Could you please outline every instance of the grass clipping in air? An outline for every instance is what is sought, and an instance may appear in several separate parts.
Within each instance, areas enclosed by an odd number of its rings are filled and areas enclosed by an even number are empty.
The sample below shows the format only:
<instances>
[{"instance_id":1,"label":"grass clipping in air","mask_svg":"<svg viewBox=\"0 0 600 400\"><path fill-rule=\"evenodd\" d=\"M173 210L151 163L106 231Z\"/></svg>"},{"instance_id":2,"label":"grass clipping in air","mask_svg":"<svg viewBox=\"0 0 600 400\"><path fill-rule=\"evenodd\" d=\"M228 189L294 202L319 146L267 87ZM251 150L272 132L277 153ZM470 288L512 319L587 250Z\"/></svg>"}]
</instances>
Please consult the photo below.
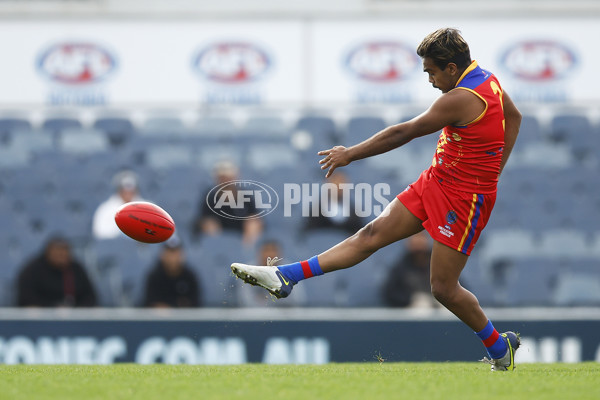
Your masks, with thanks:
<instances>
[{"instance_id":1,"label":"grass clipping in air","mask_svg":"<svg viewBox=\"0 0 600 400\"><path fill-rule=\"evenodd\" d=\"M496 397L514 400L523 399L559 399L600 400L600 363L564 364L522 364L513 372L490 372L488 365L473 363L386 363L306 365L273 365L251 364L229 366L141 365L123 364L102 366L48 365L40 366L0 366L0 399L61 399L128 399L159 400L172 399L325 399L427 399L460 400Z\"/></svg>"}]
</instances>

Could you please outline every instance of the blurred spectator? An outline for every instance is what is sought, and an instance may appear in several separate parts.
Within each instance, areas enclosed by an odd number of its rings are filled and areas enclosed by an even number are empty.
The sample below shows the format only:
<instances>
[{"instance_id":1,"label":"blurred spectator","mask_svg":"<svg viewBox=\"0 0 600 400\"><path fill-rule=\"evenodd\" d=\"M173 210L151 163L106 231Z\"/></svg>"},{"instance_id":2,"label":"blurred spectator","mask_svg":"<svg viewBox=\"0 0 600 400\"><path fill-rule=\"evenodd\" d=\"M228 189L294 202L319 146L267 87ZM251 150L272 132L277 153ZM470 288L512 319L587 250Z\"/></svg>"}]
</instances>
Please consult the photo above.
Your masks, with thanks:
<instances>
[{"instance_id":1,"label":"blurred spectator","mask_svg":"<svg viewBox=\"0 0 600 400\"><path fill-rule=\"evenodd\" d=\"M337 186L337 195L333 195L329 196L329 204L320 203L319 208L320 212L319 216L305 218L306 223L303 228L304 233L310 230L319 229L336 229L344 232L350 235L354 233L364 226L364 221L356 215L353 198L353 191L346 189L344 195L344 184L348 184L347 175L337 170L329 179L328 182ZM324 209L329 216L323 215Z\"/></svg>"},{"instance_id":2,"label":"blurred spectator","mask_svg":"<svg viewBox=\"0 0 600 400\"><path fill-rule=\"evenodd\" d=\"M176 237L173 237L164 244L158 261L156 265L148 274L146 284L144 305L148 307L163 308L167 308L171 307L176 308L197 307L201 306L198 278L186 262L181 240Z\"/></svg>"},{"instance_id":3,"label":"blurred spectator","mask_svg":"<svg viewBox=\"0 0 600 400\"><path fill-rule=\"evenodd\" d=\"M118 237L121 233L115 222L114 217L119 208L124 204L133 201L143 201L138 192L138 178L136 174L130 171L121 171L114 177L113 182L117 192L112 195L105 201L99 205L94 214L92 227L93 235L96 239L112 239Z\"/></svg>"},{"instance_id":4,"label":"blurred spectator","mask_svg":"<svg viewBox=\"0 0 600 400\"><path fill-rule=\"evenodd\" d=\"M215 208L218 201L218 196L208 196L210 191L214 187L210 187L200 199L199 210L199 215L196 219L194 225L194 233L214 236L219 234L225 230L237 232L241 233L244 244L251 245L261 236L263 229L262 221L258 218L243 219L243 218L256 213L254 200L243 203L243 207L235 208L227 204L223 205L220 209L224 214L234 216L239 218L228 218L214 212L210 207ZM215 186L239 179L239 170L236 164L229 161L221 161L216 164L214 170L214 184ZM232 199L236 199L237 187L234 183L222 187L220 192L229 191L233 193Z\"/></svg>"},{"instance_id":5,"label":"blurred spectator","mask_svg":"<svg viewBox=\"0 0 600 400\"><path fill-rule=\"evenodd\" d=\"M306 296L302 286L296 286L294 289L295 296L276 301L270 294L260 287L240 284L236 288L238 304L242 307L280 307L301 306L305 301ZM257 260L250 264L266 265L267 260L277 258L281 259L281 248L279 242L272 240L265 240L259 247L257 254Z\"/></svg>"},{"instance_id":6,"label":"blurred spectator","mask_svg":"<svg viewBox=\"0 0 600 400\"><path fill-rule=\"evenodd\" d=\"M92 307L97 305L96 294L83 266L73 258L69 244L65 239L58 237L53 237L47 243L42 253L26 264L20 273L18 279L18 306L47 307Z\"/></svg>"},{"instance_id":7,"label":"blurred spectator","mask_svg":"<svg viewBox=\"0 0 600 400\"><path fill-rule=\"evenodd\" d=\"M385 283L383 294L385 303L389 306L394 307L412 307L431 308L439 305L431 293L430 278L430 263L432 244L428 235L424 230L406 239L406 253L399 263L391 269Z\"/></svg>"}]
</instances>

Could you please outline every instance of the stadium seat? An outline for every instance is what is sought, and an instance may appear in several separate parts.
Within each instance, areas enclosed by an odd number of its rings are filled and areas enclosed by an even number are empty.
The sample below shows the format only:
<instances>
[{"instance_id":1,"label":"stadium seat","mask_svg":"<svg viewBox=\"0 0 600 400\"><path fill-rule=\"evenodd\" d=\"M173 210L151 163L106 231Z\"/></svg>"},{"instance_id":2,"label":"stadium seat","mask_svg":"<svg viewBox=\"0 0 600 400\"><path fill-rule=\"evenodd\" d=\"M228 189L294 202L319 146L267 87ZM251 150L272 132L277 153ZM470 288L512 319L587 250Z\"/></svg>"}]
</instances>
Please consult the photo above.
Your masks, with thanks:
<instances>
[{"instance_id":1,"label":"stadium seat","mask_svg":"<svg viewBox=\"0 0 600 400\"><path fill-rule=\"evenodd\" d=\"M539 254L547 258L570 257L580 257L590 255L590 249L585 234L578 230L555 229L542 233L539 249Z\"/></svg>"},{"instance_id":2,"label":"stadium seat","mask_svg":"<svg viewBox=\"0 0 600 400\"><path fill-rule=\"evenodd\" d=\"M545 140L544 135L543 137L539 121L536 116L530 115L523 115L518 136L519 146L527 144L539 144Z\"/></svg>"},{"instance_id":3,"label":"stadium seat","mask_svg":"<svg viewBox=\"0 0 600 400\"><path fill-rule=\"evenodd\" d=\"M32 130L18 130L14 131L12 139L10 143L10 148L15 149L19 149L33 153L37 153L46 152L54 150L54 139L51 133L46 131Z\"/></svg>"},{"instance_id":4,"label":"stadium seat","mask_svg":"<svg viewBox=\"0 0 600 400\"><path fill-rule=\"evenodd\" d=\"M531 256L536 253L537 249L534 237L531 231L514 229L506 230L501 230L489 230L482 236L478 245L480 247L478 252L481 263L488 265L496 259L503 259L508 258L512 260Z\"/></svg>"},{"instance_id":5,"label":"stadium seat","mask_svg":"<svg viewBox=\"0 0 600 400\"><path fill-rule=\"evenodd\" d=\"M140 130L140 134L149 136L153 135L172 134L177 134L181 133L185 131L184 125L180 119L176 117L152 117L145 120L142 127Z\"/></svg>"},{"instance_id":6,"label":"stadium seat","mask_svg":"<svg viewBox=\"0 0 600 400\"><path fill-rule=\"evenodd\" d=\"M0 118L0 138L4 138L5 136L10 134L15 131L24 131L31 130L31 124L28 120L24 119L16 118Z\"/></svg>"},{"instance_id":7,"label":"stadium seat","mask_svg":"<svg viewBox=\"0 0 600 400\"><path fill-rule=\"evenodd\" d=\"M383 118L374 116L357 116L351 118L348 123L344 140L350 145L356 144L361 142L383 129L387 126Z\"/></svg>"},{"instance_id":8,"label":"stadium seat","mask_svg":"<svg viewBox=\"0 0 600 400\"><path fill-rule=\"evenodd\" d=\"M183 145L166 145L168 146L155 147L148 149L146 156L146 162L149 167L158 170L163 170L178 167L191 166L193 163L193 154L190 148Z\"/></svg>"},{"instance_id":9,"label":"stadium seat","mask_svg":"<svg viewBox=\"0 0 600 400\"><path fill-rule=\"evenodd\" d=\"M600 274L596 270L595 273L575 273L559 276L555 297L555 305L560 306L596 306L600 305Z\"/></svg>"},{"instance_id":10,"label":"stadium seat","mask_svg":"<svg viewBox=\"0 0 600 400\"><path fill-rule=\"evenodd\" d=\"M132 123L128 118L107 117L105 118L100 118L95 121L93 127L105 133L112 146L120 146L128 140L134 133L135 129Z\"/></svg>"},{"instance_id":11,"label":"stadium seat","mask_svg":"<svg viewBox=\"0 0 600 400\"><path fill-rule=\"evenodd\" d=\"M506 302L504 305L511 306L550 306L553 302L553 294L557 284L560 280L558 276L560 267L556 260L540 257L527 257L529 258L516 259L511 262L509 268L509 273L507 273L506 290L504 297Z\"/></svg>"},{"instance_id":12,"label":"stadium seat","mask_svg":"<svg viewBox=\"0 0 600 400\"><path fill-rule=\"evenodd\" d=\"M573 151L576 158L582 160L591 155L600 143L600 138L598 138L597 132L593 129L589 120L586 116L580 115L557 115L551 120L552 136L553 140L564 143L570 146Z\"/></svg>"},{"instance_id":13,"label":"stadium seat","mask_svg":"<svg viewBox=\"0 0 600 400\"><path fill-rule=\"evenodd\" d=\"M298 155L290 146L278 144L260 144L249 148L247 155L247 165L255 171L264 173L266 172L277 171L284 167L297 167L300 159Z\"/></svg>"},{"instance_id":14,"label":"stadium seat","mask_svg":"<svg viewBox=\"0 0 600 400\"><path fill-rule=\"evenodd\" d=\"M232 120L228 118L224 117L202 117L197 121L192 130L192 134L198 134L203 136L212 137L228 137L232 136L236 132L236 128Z\"/></svg>"},{"instance_id":15,"label":"stadium seat","mask_svg":"<svg viewBox=\"0 0 600 400\"><path fill-rule=\"evenodd\" d=\"M0 147L0 169L4 169L11 170L17 169L25 167L29 164L31 158L31 154L28 150L21 148L16 148L6 147L2 146L4 147Z\"/></svg>"},{"instance_id":16,"label":"stadium seat","mask_svg":"<svg viewBox=\"0 0 600 400\"><path fill-rule=\"evenodd\" d=\"M49 118L44 121L42 125L42 129L46 131L52 132L53 134L57 134L61 132L66 129L78 129L82 127L81 121L73 118L59 117L55 118Z\"/></svg>"},{"instance_id":17,"label":"stadium seat","mask_svg":"<svg viewBox=\"0 0 600 400\"><path fill-rule=\"evenodd\" d=\"M274 137L287 135L288 129L282 118L276 116L270 117L250 117L246 122L242 129L242 134L259 136Z\"/></svg>"},{"instance_id":18,"label":"stadium seat","mask_svg":"<svg viewBox=\"0 0 600 400\"><path fill-rule=\"evenodd\" d=\"M69 153L76 155L87 155L98 152L103 152L109 150L109 143L108 139L101 131L90 129L65 129L60 136L58 140L58 147L62 152Z\"/></svg>"}]
</instances>

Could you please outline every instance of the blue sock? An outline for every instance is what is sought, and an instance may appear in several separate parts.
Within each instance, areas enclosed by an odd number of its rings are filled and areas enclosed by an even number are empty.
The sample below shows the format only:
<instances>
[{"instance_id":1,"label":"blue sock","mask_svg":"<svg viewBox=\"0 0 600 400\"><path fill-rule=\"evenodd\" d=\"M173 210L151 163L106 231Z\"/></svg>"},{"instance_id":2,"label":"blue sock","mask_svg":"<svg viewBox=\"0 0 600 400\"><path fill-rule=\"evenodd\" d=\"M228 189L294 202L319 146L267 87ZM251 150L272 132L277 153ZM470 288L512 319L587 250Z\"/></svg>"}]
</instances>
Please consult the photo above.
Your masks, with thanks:
<instances>
[{"instance_id":1,"label":"blue sock","mask_svg":"<svg viewBox=\"0 0 600 400\"><path fill-rule=\"evenodd\" d=\"M496 330L489 319L487 324L483 330L479 332L475 332L476 334L482 341L487 350L489 356L494 359L502 358L506 354L507 348L508 350L506 343Z\"/></svg>"},{"instance_id":2,"label":"blue sock","mask_svg":"<svg viewBox=\"0 0 600 400\"><path fill-rule=\"evenodd\" d=\"M284 265L278 267L279 271L287 278L289 279L295 284L304 279L324 274L319 264L318 257L314 256L308 260Z\"/></svg>"}]
</instances>

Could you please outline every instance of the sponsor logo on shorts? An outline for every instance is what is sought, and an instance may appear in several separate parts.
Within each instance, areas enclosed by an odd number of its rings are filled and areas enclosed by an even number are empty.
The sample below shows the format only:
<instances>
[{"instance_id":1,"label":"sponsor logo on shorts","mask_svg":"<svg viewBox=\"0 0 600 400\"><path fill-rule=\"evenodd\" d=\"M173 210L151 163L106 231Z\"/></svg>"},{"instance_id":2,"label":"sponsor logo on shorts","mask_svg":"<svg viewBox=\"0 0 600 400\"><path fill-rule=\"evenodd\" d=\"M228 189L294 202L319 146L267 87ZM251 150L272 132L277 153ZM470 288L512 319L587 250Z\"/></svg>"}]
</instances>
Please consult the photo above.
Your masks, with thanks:
<instances>
[{"instance_id":1,"label":"sponsor logo on shorts","mask_svg":"<svg viewBox=\"0 0 600 400\"><path fill-rule=\"evenodd\" d=\"M446 220L449 225L451 225L455 223L457 219L457 214L453 209L446 214Z\"/></svg>"},{"instance_id":2,"label":"sponsor logo on shorts","mask_svg":"<svg viewBox=\"0 0 600 400\"><path fill-rule=\"evenodd\" d=\"M441 234L445 236L450 238L454 236L454 232L453 232L449 229L447 229L451 227L447 225L443 227L442 226L438 226L438 228Z\"/></svg>"}]
</instances>

